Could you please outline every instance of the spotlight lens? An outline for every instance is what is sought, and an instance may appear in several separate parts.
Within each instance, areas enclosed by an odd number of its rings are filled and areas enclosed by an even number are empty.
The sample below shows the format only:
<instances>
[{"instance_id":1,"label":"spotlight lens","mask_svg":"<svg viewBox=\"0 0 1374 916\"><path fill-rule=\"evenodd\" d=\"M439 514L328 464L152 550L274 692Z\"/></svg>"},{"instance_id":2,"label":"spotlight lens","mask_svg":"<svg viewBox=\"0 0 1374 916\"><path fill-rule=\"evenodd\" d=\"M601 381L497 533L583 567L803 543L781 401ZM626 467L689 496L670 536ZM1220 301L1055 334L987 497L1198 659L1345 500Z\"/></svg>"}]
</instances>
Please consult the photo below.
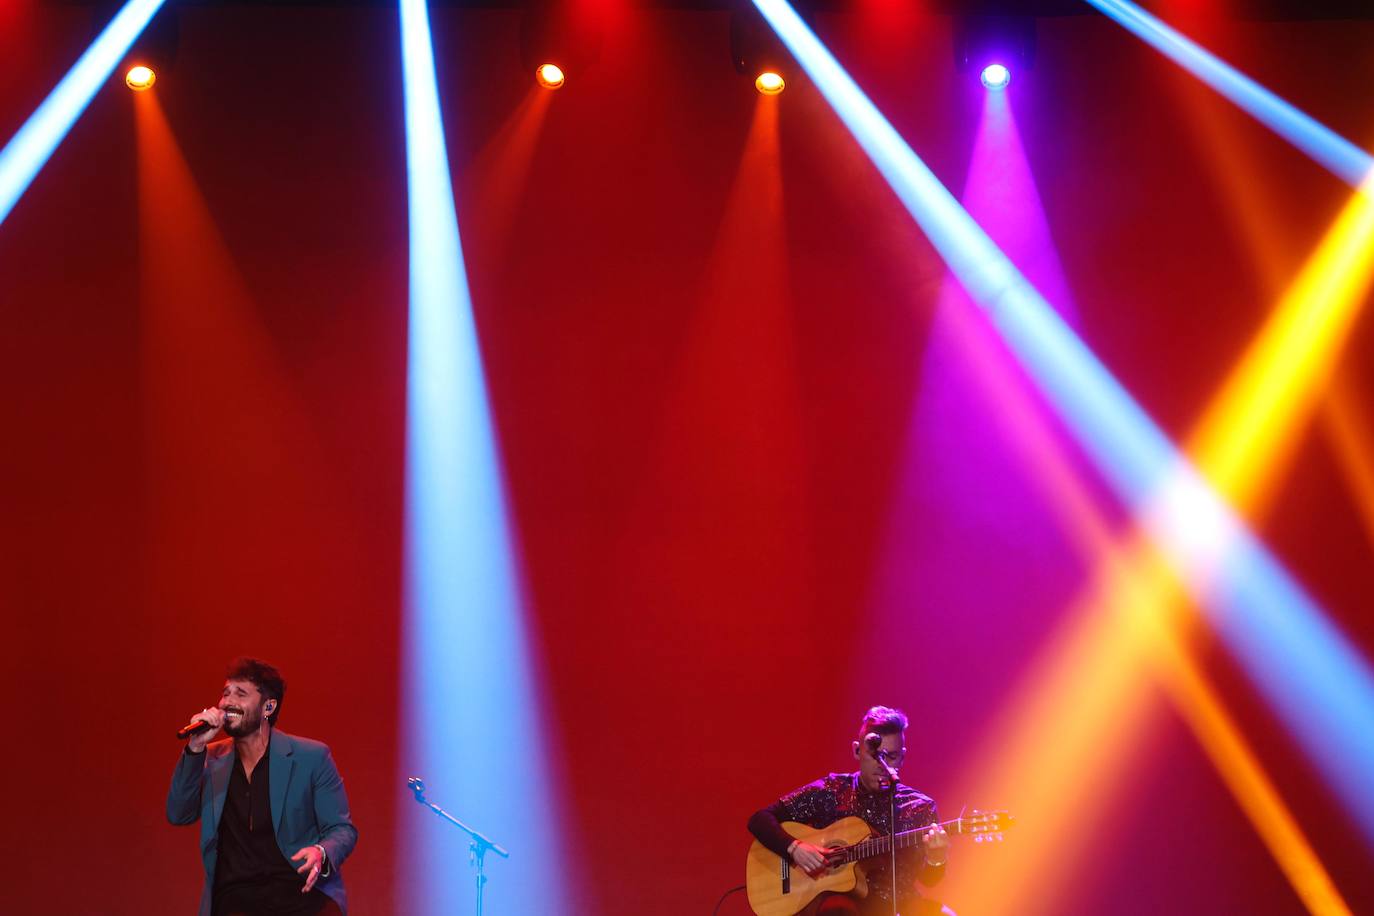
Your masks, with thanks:
<instances>
[{"instance_id":1,"label":"spotlight lens","mask_svg":"<svg viewBox=\"0 0 1374 916\"><path fill-rule=\"evenodd\" d=\"M768 95L775 95L781 92L785 87L785 80L780 74L770 71L765 71L756 78L755 85L759 92Z\"/></svg>"},{"instance_id":2,"label":"spotlight lens","mask_svg":"<svg viewBox=\"0 0 1374 916\"><path fill-rule=\"evenodd\" d=\"M999 90L1004 88L1009 84L1011 76L1009 69L1002 64L992 64L982 69L981 80L984 86L991 90Z\"/></svg>"},{"instance_id":3,"label":"spotlight lens","mask_svg":"<svg viewBox=\"0 0 1374 916\"><path fill-rule=\"evenodd\" d=\"M145 66L140 65L131 68L126 75L125 81L127 86L134 91L145 91L153 86L156 76L153 70Z\"/></svg>"},{"instance_id":4,"label":"spotlight lens","mask_svg":"<svg viewBox=\"0 0 1374 916\"><path fill-rule=\"evenodd\" d=\"M536 69L536 78L539 85L547 89L557 89L565 84L565 74L556 64L546 63Z\"/></svg>"}]
</instances>

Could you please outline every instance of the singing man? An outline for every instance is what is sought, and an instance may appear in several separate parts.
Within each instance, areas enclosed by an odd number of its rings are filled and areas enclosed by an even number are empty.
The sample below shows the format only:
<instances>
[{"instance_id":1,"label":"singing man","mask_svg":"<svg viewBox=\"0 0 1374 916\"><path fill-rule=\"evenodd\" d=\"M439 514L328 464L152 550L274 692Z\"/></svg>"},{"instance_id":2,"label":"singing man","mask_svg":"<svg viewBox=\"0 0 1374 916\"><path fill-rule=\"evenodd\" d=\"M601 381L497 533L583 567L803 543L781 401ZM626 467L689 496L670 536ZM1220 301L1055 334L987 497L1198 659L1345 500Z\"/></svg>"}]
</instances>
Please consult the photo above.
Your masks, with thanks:
<instances>
[{"instance_id":1,"label":"singing man","mask_svg":"<svg viewBox=\"0 0 1374 916\"><path fill-rule=\"evenodd\" d=\"M934 800L899 782L893 783L890 773L900 767L906 756L905 734L909 719L902 711L879 705L866 711L851 749L859 768L853 773L834 773L801 787L755 813L748 822L749 829L765 847L809 873L821 872L827 865L826 850L793 837L782 828L781 821L798 822L814 828L824 828L842 818L856 816L865 821L876 836L893 834L892 814L895 807L897 833L939 824ZM894 907L890 864L884 856L866 863L868 895L823 893L802 910L802 916L890 916L895 910L906 916L954 916L952 911L918 892L917 883L930 887L943 878L949 851L949 838L943 829L935 825L915 847L897 852L897 901ZM866 738L877 735L874 748Z\"/></svg>"},{"instance_id":2,"label":"singing man","mask_svg":"<svg viewBox=\"0 0 1374 916\"><path fill-rule=\"evenodd\" d=\"M206 872L199 916L343 916L347 912L340 867L357 842L342 779L326 745L276 730L286 686L278 669L259 659L239 658L229 668L219 703L191 717L211 727L192 736L176 764L167 801L167 818L174 826L201 822L200 848ZM222 730L227 739L216 741Z\"/></svg>"}]
</instances>

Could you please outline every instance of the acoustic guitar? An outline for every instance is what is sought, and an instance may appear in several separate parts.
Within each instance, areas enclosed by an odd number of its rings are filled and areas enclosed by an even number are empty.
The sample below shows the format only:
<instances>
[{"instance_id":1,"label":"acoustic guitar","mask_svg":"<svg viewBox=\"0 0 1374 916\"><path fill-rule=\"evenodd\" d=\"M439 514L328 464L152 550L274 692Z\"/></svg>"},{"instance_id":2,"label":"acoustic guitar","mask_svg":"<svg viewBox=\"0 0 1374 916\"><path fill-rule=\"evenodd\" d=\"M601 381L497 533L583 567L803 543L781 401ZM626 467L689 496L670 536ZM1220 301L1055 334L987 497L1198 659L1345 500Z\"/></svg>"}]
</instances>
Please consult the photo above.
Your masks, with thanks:
<instances>
[{"instance_id":1,"label":"acoustic guitar","mask_svg":"<svg viewBox=\"0 0 1374 916\"><path fill-rule=\"evenodd\" d=\"M975 812L971 815L898 833L894 836L874 836L868 824L858 817L846 817L818 830L795 822L784 822L780 825L792 837L832 851L828 854L829 866L817 873L809 874L766 848L756 840L750 847L746 867L746 883L749 902L756 916L792 916L804 908L822 892L851 893L866 897L868 886L861 862L891 854L894 839L898 850L914 847L922 842L922 836L940 826L953 835L972 835L976 841L1001 841L1004 831L1015 823L1007 812Z\"/></svg>"}]
</instances>

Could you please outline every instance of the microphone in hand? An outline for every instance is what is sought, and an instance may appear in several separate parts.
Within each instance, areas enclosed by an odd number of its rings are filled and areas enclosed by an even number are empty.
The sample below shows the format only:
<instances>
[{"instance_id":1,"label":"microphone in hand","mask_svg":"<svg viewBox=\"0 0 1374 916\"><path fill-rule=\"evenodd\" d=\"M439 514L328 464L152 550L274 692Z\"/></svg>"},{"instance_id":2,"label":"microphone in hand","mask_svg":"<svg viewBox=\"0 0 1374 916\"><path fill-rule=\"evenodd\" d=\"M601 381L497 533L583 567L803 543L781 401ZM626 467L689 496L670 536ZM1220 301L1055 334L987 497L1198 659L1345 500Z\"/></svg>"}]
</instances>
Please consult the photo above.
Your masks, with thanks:
<instances>
[{"instance_id":1,"label":"microphone in hand","mask_svg":"<svg viewBox=\"0 0 1374 916\"><path fill-rule=\"evenodd\" d=\"M193 736L214 728L209 722L202 720L195 720L182 727L177 731L176 735L179 740L186 740Z\"/></svg>"},{"instance_id":2,"label":"microphone in hand","mask_svg":"<svg viewBox=\"0 0 1374 916\"><path fill-rule=\"evenodd\" d=\"M225 712L216 707L210 707L195 716L187 725L178 730L177 737L182 740L190 739L190 751L197 754L210 742L223 726L225 722Z\"/></svg>"}]
</instances>

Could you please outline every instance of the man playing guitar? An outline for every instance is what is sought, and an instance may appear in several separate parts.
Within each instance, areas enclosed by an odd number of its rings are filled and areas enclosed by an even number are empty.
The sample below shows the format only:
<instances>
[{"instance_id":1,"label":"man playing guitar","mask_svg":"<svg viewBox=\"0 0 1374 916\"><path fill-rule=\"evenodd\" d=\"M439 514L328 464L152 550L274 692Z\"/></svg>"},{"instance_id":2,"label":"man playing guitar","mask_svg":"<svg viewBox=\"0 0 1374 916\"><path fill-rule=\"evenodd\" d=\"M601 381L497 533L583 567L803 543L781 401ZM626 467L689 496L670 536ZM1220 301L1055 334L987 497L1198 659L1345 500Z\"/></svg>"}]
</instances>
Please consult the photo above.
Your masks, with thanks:
<instances>
[{"instance_id":1,"label":"man playing guitar","mask_svg":"<svg viewBox=\"0 0 1374 916\"><path fill-rule=\"evenodd\" d=\"M844 817L859 817L878 835L892 835L892 813L895 806L896 833L938 823L935 801L892 778L904 759L907 716L899 710L877 705L866 712L851 750L860 764L857 773L832 774L801 787L753 814L747 827L764 847L813 877L830 866L826 849L793 837L780 826L785 820L821 829ZM943 877L949 850L949 837L937 825L911 847L897 851L897 910L904 916L953 916L952 911L919 894L915 882L931 887ZM824 892L801 910L803 916L839 916L890 916L894 912L890 859L880 856L861 865L867 880L867 894Z\"/></svg>"}]
</instances>

